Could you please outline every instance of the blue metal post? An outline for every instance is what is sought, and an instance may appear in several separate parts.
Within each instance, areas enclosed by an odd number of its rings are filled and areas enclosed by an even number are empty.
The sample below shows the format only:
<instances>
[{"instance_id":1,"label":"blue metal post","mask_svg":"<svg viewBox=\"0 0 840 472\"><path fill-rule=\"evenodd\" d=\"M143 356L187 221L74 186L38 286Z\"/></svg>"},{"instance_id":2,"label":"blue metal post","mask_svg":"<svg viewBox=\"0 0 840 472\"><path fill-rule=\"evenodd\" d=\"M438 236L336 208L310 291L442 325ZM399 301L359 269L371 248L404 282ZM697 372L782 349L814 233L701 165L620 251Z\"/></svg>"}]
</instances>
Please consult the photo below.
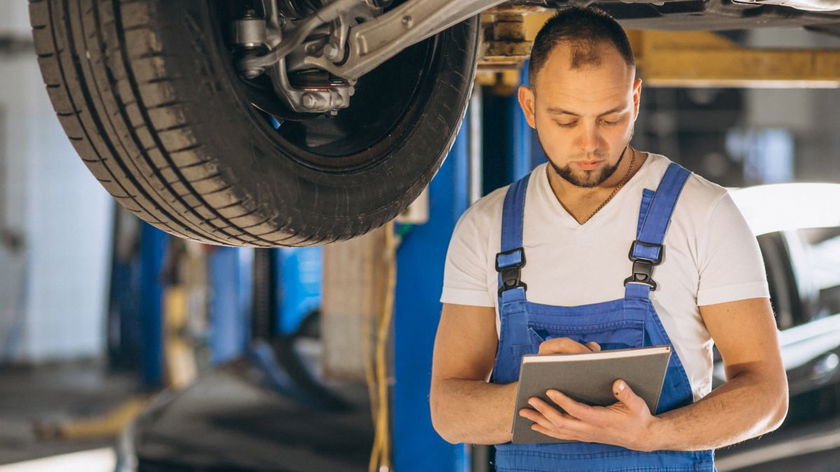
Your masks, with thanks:
<instances>
[{"instance_id":1,"label":"blue metal post","mask_svg":"<svg viewBox=\"0 0 840 472\"><path fill-rule=\"evenodd\" d=\"M210 321L210 349L211 363L216 364L230 360L243 354L246 348L249 336L250 308L253 249L219 247L213 249L208 260L210 295L209 313Z\"/></svg>"},{"instance_id":2,"label":"blue metal post","mask_svg":"<svg viewBox=\"0 0 840 472\"><path fill-rule=\"evenodd\" d=\"M512 141L513 145L510 156L513 168L513 181L517 180L526 175L535 167L547 161L546 157L539 143L536 133L528 124L517 100L514 99L510 113L512 124L511 128L513 135ZM526 86L530 86L528 75L529 60L525 62L520 72L521 83Z\"/></svg>"},{"instance_id":3,"label":"blue metal post","mask_svg":"<svg viewBox=\"0 0 840 472\"><path fill-rule=\"evenodd\" d=\"M468 206L468 134L463 126L446 161L430 185L430 219L426 224L415 226L405 234L397 255L397 279L394 326L394 376L392 424L395 470L401 472L424 471L446 472L467 471L468 464L465 446L448 444L436 434L431 423L428 396L430 386L432 350L441 308L439 301L445 256L451 233L458 218Z\"/></svg>"},{"instance_id":4,"label":"blue metal post","mask_svg":"<svg viewBox=\"0 0 840 472\"><path fill-rule=\"evenodd\" d=\"M512 148L509 156L512 161L513 173L513 181L520 179L529 173L533 167L532 158L532 135L534 132L527 122L519 104L517 97L515 95L509 99L512 139ZM526 61L520 73L520 77L522 85L529 86L527 70L528 70L528 61Z\"/></svg>"},{"instance_id":5,"label":"blue metal post","mask_svg":"<svg viewBox=\"0 0 840 472\"><path fill-rule=\"evenodd\" d=\"M537 165L546 160L536 137L534 130L528 125L519 103L517 93L507 96L485 93L484 100L483 126L484 156L484 189L486 193L524 177ZM528 87L528 62L526 61L520 72L521 83Z\"/></svg>"},{"instance_id":6,"label":"blue metal post","mask_svg":"<svg viewBox=\"0 0 840 472\"><path fill-rule=\"evenodd\" d=\"M162 305L163 285L161 279L161 271L169 238L167 234L143 222L140 239L141 252L140 269L140 295L139 305L140 327L142 335L142 365L141 369L142 379L146 386L155 387L162 385L163 381L163 352Z\"/></svg>"},{"instance_id":7,"label":"blue metal post","mask_svg":"<svg viewBox=\"0 0 840 472\"><path fill-rule=\"evenodd\" d=\"M282 248L277 250L278 266L277 289L278 299L276 305L280 312L278 318L277 332L288 336L296 331L307 316L321 307L322 247L302 247L300 248Z\"/></svg>"}]
</instances>

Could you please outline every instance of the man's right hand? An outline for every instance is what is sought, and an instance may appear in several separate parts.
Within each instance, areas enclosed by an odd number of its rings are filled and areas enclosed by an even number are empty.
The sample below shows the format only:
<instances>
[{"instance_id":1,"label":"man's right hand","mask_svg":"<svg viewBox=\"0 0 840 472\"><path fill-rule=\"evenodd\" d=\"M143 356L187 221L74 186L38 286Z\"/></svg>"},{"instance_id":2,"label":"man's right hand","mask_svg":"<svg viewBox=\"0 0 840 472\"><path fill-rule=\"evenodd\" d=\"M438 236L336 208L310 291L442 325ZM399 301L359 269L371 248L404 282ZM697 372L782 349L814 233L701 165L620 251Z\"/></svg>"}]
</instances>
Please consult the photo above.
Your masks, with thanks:
<instances>
[{"instance_id":1,"label":"man's right hand","mask_svg":"<svg viewBox=\"0 0 840 472\"><path fill-rule=\"evenodd\" d=\"M570 354L581 353L598 352L602 350L599 344L595 342L587 342L586 344L582 344L569 338L564 337L562 338L556 338L545 341L540 344L538 354Z\"/></svg>"}]
</instances>

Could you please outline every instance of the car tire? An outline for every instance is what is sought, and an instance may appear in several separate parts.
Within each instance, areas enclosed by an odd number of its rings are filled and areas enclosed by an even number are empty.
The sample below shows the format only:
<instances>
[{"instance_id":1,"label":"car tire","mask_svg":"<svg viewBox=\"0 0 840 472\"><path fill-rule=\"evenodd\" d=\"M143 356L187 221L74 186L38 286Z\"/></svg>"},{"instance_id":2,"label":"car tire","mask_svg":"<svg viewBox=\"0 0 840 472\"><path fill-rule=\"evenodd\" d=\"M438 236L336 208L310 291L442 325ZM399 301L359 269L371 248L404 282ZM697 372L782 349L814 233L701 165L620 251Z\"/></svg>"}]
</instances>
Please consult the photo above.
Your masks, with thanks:
<instances>
[{"instance_id":1,"label":"car tire","mask_svg":"<svg viewBox=\"0 0 840 472\"><path fill-rule=\"evenodd\" d=\"M64 130L87 167L118 202L138 217L173 235L215 245L266 247L311 245L352 238L388 222L415 199L437 171L455 139L472 88L478 37L478 18L471 19L407 49L360 79L350 106L336 115L298 116L285 121L255 105L254 93L260 87L238 75L228 31L230 2L219 0L112 0L30 0L30 16L39 63L49 95Z\"/></svg>"}]
</instances>

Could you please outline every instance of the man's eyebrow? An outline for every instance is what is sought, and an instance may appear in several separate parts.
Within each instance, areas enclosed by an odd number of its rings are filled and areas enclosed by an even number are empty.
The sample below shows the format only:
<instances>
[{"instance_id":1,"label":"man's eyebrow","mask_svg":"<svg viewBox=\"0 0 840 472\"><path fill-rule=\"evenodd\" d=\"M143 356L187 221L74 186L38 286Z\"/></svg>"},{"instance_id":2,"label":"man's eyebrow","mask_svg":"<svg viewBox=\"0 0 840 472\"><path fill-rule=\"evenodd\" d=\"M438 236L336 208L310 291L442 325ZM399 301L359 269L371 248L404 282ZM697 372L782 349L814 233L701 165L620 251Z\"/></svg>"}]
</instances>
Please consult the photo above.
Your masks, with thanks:
<instances>
[{"instance_id":1,"label":"man's eyebrow","mask_svg":"<svg viewBox=\"0 0 840 472\"><path fill-rule=\"evenodd\" d=\"M582 116L574 112L570 111L557 107L549 107L547 110L549 114L556 115L563 115ZM598 115L599 116L607 115L613 113L624 111L627 107L627 105L620 105L609 110L603 112Z\"/></svg>"}]
</instances>

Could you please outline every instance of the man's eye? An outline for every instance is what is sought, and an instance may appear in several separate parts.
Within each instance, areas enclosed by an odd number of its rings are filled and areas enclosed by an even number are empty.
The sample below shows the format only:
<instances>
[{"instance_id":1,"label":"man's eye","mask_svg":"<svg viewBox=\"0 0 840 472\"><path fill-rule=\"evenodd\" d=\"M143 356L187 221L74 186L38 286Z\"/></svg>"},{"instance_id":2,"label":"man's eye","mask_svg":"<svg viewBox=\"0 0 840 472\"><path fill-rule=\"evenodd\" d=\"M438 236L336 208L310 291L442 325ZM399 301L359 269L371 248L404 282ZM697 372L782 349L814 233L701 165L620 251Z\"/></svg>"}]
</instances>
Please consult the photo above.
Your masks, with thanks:
<instances>
[{"instance_id":1,"label":"man's eye","mask_svg":"<svg viewBox=\"0 0 840 472\"><path fill-rule=\"evenodd\" d=\"M576 121L570 122L558 122L560 121L556 122L558 126L566 128L570 128L575 126L577 123Z\"/></svg>"},{"instance_id":2,"label":"man's eye","mask_svg":"<svg viewBox=\"0 0 840 472\"><path fill-rule=\"evenodd\" d=\"M601 119L602 124L610 126L619 124L621 120L620 118L615 118L613 119Z\"/></svg>"}]
</instances>

